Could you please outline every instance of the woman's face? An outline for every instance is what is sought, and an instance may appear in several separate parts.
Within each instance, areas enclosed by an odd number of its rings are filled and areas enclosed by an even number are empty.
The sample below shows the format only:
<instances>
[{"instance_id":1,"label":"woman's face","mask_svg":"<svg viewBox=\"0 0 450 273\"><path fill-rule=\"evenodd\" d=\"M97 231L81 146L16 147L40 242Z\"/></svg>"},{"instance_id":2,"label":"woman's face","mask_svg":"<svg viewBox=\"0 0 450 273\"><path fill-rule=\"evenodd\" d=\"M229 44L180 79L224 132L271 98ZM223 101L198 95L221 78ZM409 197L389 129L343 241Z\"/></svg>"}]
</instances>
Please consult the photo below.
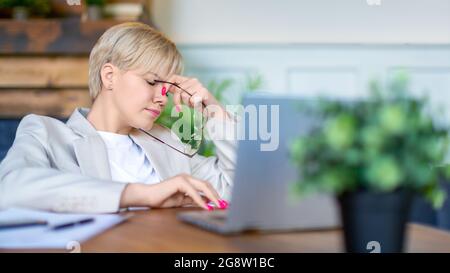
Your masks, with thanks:
<instances>
[{"instance_id":1,"label":"woman's face","mask_svg":"<svg viewBox=\"0 0 450 273\"><path fill-rule=\"evenodd\" d=\"M164 108L167 102L167 93L168 87L166 84L158 83L154 83L154 79L159 79L156 74L151 74L143 75L139 71L133 70L127 71L119 71L119 73L115 73L113 84L113 101L118 110L118 111L123 122L134 128L141 128L145 130L149 130Z\"/></svg>"}]
</instances>

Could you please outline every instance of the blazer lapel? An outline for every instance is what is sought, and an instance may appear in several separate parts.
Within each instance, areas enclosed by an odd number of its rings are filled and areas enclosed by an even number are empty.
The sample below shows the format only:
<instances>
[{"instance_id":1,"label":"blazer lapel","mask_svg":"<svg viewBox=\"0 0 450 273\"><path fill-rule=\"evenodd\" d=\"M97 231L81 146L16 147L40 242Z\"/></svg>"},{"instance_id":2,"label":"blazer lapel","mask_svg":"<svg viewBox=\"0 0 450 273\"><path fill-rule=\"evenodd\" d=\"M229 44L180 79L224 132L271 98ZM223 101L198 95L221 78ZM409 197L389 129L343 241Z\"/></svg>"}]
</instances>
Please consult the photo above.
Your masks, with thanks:
<instances>
[{"instance_id":1,"label":"blazer lapel","mask_svg":"<svg viewBox=\"0 0 450 273\"><path fill-rule=\"evenodd\" d=\"M110 170L109 161L105 145L100 137L86 137L76 140L74 143L74 148L78 163L83 174L108 180L112 179Z\"/></svg>"},{"instance_id":2,"label":"blazer lapel","mask_svg":"<svg viewBox=\"0 0 450 273\"><path fill-rule=\"evenodd\" d=\"M89 109L83 108L77 108L73 113L67 122L67 124L73 131L78 133L82 137L74 141L73 145L76 157L82 173L86 175L103 179L110 180L112 179L110 170L109 161L105 144L94 128L86 118Z\"/></svg>"}]
</instances>

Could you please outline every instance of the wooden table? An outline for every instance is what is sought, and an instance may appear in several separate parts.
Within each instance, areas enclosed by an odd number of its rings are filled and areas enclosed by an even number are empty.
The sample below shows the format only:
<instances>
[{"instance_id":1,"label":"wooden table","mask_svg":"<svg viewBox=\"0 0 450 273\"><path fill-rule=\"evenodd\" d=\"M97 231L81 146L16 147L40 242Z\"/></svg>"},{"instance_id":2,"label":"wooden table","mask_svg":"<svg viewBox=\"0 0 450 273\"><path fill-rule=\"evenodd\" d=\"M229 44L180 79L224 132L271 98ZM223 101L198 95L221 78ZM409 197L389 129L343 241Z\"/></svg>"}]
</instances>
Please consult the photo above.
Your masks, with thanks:
<instances>
[{"instance_id":1,"label":"wooden table","mask_svg":"<svg viewBox=\"0 0 450 273\"><path fill-rule=\"evenodd\" d=\"M206 231L184 223L176 219L176 214L184 209L155 209L148 211L141 211L126 222L82 244L81 248L82 252L342 252L342 230L317 231L269 234L251 233L229 236L223 236ZM450 233L426 226L415 224L409 224L408 228L406 248L408 252L450 252Z\"/></svg>"},{"instance_id":2,"label":"wooden table","mask_svg":"<svg viewBox=\"0 0 450 273\"><path fill-rule=\"evenodd\" d=\"M89 240L81 245L81 252L156 252L160 253L181 252L281 252L343 252L341 230L297 232L268 234L262 234L255 232L229 236L223 236L206 231L184 223L176 219L176 213L187 209L154 209L147 211L136 211L134 216L125 222ZM450 252L450 233L426 226L415 224L408 224L406 251L411 252ZM30 252L47 252L47 250L33 250Z\"/></svg>"}]
</instances>

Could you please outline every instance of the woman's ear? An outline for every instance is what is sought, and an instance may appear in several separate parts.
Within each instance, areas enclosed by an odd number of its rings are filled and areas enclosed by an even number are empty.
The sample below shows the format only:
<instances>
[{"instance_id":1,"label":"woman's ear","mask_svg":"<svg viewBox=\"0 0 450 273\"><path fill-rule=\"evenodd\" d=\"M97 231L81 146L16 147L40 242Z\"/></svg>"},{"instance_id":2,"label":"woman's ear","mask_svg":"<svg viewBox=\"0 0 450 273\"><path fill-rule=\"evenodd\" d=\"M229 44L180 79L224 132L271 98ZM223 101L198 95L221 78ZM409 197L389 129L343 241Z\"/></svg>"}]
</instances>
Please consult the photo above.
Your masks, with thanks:
<instances>
[{"instance_id":1,"label":"woman's ear","mask_svg":"<svg viewBox=\"0 0 450 273\"><path fill-rule=\"evenodd\" d=\"M103 65L100 72L101 74L102 85L105 89L107 91L112 91L113 89L113 79L115 68L114 70L114 65L111 64L111 63L107 63Z\"/></svg>"}]
</instances>

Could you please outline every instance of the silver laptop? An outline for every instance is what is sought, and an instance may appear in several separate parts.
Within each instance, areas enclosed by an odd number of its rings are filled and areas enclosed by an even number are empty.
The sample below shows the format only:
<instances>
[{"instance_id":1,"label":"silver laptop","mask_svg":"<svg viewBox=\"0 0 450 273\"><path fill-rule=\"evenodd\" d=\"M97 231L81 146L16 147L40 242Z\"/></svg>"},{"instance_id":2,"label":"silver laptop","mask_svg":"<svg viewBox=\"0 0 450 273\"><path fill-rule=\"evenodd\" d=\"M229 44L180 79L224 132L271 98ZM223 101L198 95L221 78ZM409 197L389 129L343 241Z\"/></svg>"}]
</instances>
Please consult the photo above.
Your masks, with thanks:
<instances>
[{"instance_id":1,"label":"silver laptop","mask_svg":"<svg viewBox=\"0 0 450 273\"><path fill-rule=\"evenodd\" d=\"M225 210L205 211L190 211L179 213L177 216L180 220L217 233L230 234L251 230L268 231L311 230L336 228L340 226L340 220L338 208L336 202L332 196L324 195L315 195L300 198L292 192L292 183L298 179L296 168L290 159L289 145L293 139L310 130L316 126L320 126L320 121L307 110L314 106L315 102L298 97L263 94L252 94L246 96L243 101L244 108L252 105L259 109L267 109L267 128L266 132L270 132L271 140L266 136L262 138L252 139L246 133L244 138L238 142L237 159L234 181L229 208ZM248 131L250 122L246 115L244 129ZM274 146L276 131L278 131L278 146L274 150ZM271 120L276 118L277 106L279 114L277 120ZM265 151L261 150L265 143ZM257 118L261 120L262 115Z\"/></svg>"}]
</instances>

